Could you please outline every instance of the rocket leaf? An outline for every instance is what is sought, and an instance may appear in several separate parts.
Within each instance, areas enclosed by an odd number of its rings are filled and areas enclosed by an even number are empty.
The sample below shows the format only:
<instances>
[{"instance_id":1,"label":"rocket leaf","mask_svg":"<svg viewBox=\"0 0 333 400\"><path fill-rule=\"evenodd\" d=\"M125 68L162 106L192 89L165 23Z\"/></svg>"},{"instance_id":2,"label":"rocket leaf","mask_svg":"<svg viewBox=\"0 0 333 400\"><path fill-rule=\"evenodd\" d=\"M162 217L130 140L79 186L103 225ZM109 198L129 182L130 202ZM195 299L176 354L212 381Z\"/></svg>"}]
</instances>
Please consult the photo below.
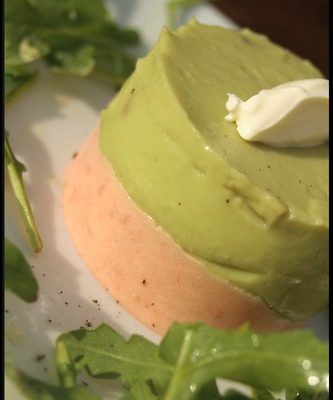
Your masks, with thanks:
<instances>
[{"instance_id":1,"label":"rocket leaf","mask_svg":"<svg viewBox=\"0 0 333 400\"><path fill-rule=\"evenodd\" d=\"M26 171L26 167L21 162L17 160L11 148L8 137L9 135L5 130L5 162L12 187L20 209L26 229L28 235L32 246L35 252L41 251L43 246L42 242L35 220L27 195L22 177L22 174Z\"/></svg>"},{"instance_id":2,"label":"rocket leaf","mask_svg":"<svg viewBox=\"0 0 333 400\"><path fill-rule=\"evenodd\" d=\"M27 72L23 67L31 64L38 60L44 60L54 72L86 76L95 68L107 73L115 85L121 85L134 68L135 60L129 53L129 48L139 44L139 36L136 31L129 29L123 29L117 26L112 19L102 0L5 0L5 75L11 78L5 81L6 94L12 92L15 84L15 89L22 83L26 81ZM16 68L16 81L13 80L13 68Z\"/></svg>"},{"instance_id":3,"label":"rocket leaf","mask_svg":"<svg viewBox=\"0 0 333 400\"><path fill-rule=\"evenodd\" d=\"M11 98L16 91L18 89L25 83L29 81L34 77L35 73L28 68L27 66L23 65L17 66L7 66L5 70L4 80L5 84L5 102L11 99Z\"/></svg>"},{"instance_id":4,"label":"rocket leaf","mask_svg":"<svg viewBox=\"0 0 333 400\"><path fill-rule=\"evenodd\" d=\"M173 368L158 356L158 347L141 336L133 335L127 343L115 330L105 324L101 324L96 330L85 330L81 329L64 334L57 339L56 352L56 357L60 381L66 383L68 371L74 371L79 372L85 367L91 375L95 377L115 379L119 377L124 386L131 389L136 396L141 395L137 398L152 399L157 399L156 395L162 394L162 389L166 387L169 377ZM70 360L71 365L66 365L66 360ZM69 357L63 355L66 350Z\"/></svg>"},{"instance_id":5,"label":"rocket leaf","mask_svg":"<svg viewBox=\"0 0 333 400\"><path fill-rule=\"evenodd\" d=\"M231 332L212 328L206 325L200 324L195 325L175 324L170 330L161 343L160 352L161 357L174 366L173 374L166 393L165 400L169 400L175 397L180 400L193 398L194 388L199 388L204 384L217 377L228 379L255 387L277 391L296 386L300 388L307 388L311 391L325 390L328 377L328 350L326 345L318 342L310 331L295 331L279 333L263 334L254 333L246 326ZM310 376L315 383L311 386L309 382Z\"/></svg>"},{"instance_id":6,"label":"rocket leaf","mask_svg":"<svg viewBox=\"0 0 333 400\"><path fill-rule=\"evenodd\" d=\"M212 385L216 378L223 378L249 385L257 390L257 398L268 398L269 394L257 389L277 391L295 387L310 393L326 392L328 373L328 349L326 344L318 341L310 332L301 330L283 333L265 334L254 333L246 326L234 331L224 331L201 324L173 324L159 348L142 337L134 335L127 342L109 326L103 324L94 330L76 330L58 337L56 352L67 350L67 367L58 363L58 370L80 372L84 367L92 376L99 377L119 378L123 384L129 391L132 399L195 400L203 399L202 392L209 389L212 398L218 399L218 393ZM61 380L65 381L65 376L60 376Z\"/></svg>"},{"instance_id":7,"label":"rocket leaf","mask_svg":"<svg viewBox=\"0 0 333 400\"><path fill-rule=\"evenodd\" d=\"M13 292L22 299L30 303L37 300L38 292L38 283L31 270L30 266L25 259L21 252L11 241L6 238L5 241L5 287Z\"/></svg>"},{"instance_id":8,"label":"rocket leaf","mask_svg":"<svg viewBox=\"0 0 333 400\"><path fill-rule=\"evenodd\" d=\"M100 396L92 393L86 388L81 385L76 386L73 388L68 389L46 383L38 379L33 378L22 371L15 368L12 364L7 362L6 365L6 374L17 386L27 399L32 400L101 400Z\"/></svg>"},{"instance_id":9,"label":"rocket leaf","mask_svg":"<svg viewBox=\"0 0 333 400\"><path fill-rule=\"evenodd\" d=\"M22 299L28 302L33 302L37 300L38 292L38 284L29 265L21 252L15 245L6 238L5 239L5 261L4 265L5 287L13 292Z\"/></svg>"},{"instance_id":10,"label":"rocket leaf","mask_svg":"<svg viewBox=\"0 0 333 400\"><path fill-rule=\"evenodd\" d=\"M289 388L286 392L286 400L328 400L329 396L327 391L321 391L316 393L310 392L306 390L298 390L300 389L293 387L295 388Z\"/></svg>"}]
</instances>

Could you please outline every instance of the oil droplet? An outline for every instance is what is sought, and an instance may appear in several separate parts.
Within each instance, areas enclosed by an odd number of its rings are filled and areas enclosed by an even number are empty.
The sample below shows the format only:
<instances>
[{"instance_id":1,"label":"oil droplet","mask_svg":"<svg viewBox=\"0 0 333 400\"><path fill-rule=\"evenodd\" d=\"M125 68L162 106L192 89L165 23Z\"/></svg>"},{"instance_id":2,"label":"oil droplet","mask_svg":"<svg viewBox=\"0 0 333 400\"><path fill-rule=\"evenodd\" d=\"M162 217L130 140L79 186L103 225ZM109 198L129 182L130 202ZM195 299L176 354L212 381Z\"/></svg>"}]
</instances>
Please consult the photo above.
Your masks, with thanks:
<instances>
[{"instance_id":1,"label":"oil droplet","mask_svg":"<svg viewBox=\"0 0 333 400\"><path fill-rule=\"evenodd\" d=\"M201 356L201 351L199 349L195 349L197 350L194 350L191 357L191 361L194 362Z\"/></svg>"},{"instance_id":2,"label":"oil droplet","mask_svg":"<svg viewBox=\"0 0 333 400\"><path fill-rule=\"evenodd\" d=\"M319 377L315 376L316 375L312 375L308 377L308 382L310 386L316 386L319 382L320 381Z\"/></svg>"},{"instance_id":3,"label":"oil droplet","mask_svg":"<svg viewBox=\"0 0 333 400\"><path fill-rule=\"evenodd\" d=\"M219 352L223 349L223 346L221 345L215 345L211 350L211 354L213 355L218 353Z\"/></svg>"},{"instance_id":4,"label":"oil droplet","mask_svg":"<svg viewBox=\"0 0 333 400\"><path fill-rule=\"evenodd\" d=\"M311 363L309 360L305 360L302 362L302 366L305 370L309 370L310 369L312 364Z\"/></svg>"},{"instance_id":5,"label":"oil droplet","mask_svg":"<svg viewBox=\"0 0 333 400\"><path fill-rule=\"evenodd\" d=\"M195 384L191 384L190 386L190 390L193 394L196 390L197 388L197 385Z\"/></svg>"}]
</instances>

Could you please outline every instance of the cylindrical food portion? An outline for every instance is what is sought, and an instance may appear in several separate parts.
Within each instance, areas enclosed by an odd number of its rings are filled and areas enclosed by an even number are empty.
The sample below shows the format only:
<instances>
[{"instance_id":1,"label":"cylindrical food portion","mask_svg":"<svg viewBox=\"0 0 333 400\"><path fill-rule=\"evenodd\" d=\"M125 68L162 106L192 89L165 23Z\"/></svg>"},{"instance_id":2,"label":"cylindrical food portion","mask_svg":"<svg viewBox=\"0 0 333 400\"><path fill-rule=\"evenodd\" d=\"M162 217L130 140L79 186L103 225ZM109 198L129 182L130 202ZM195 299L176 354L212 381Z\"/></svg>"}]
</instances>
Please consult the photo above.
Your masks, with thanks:
<instances>
[{"instance_id":1,"label":"cylindrical food portion","mask_svg":"<svg viewBox=\"0 0 333 400\"><path fill-rule=\"evenodd\" d=\"M232 93L244 101L262 90L287 82L321 77L320 72L310 63L271 42L265 37L246 30L235 31L191 22L174 32L164 29L157 43L146 57L139 60L133 73L106 109L102 111L99 126L70 165L65 178L64 201L65 218L78 249L87 264L110 293L141 321L162 333L174 321L202 321L225 328L233 328L247 321L259 330L280 329L293 326L317 313L328 303L328 148L326 144L307 147L275 147L245 140L239 135L235 124L225 119L228 93Z\"/></svg>"},{"instance_id":2,"label":"cylindrical food portion","mask_svg":"<svg viewBox=\"0 0 333 400\"><path fill-rule=\"evenodd\" d=\"M263 302L210 273L206 268L182 249L177 243L131 200L114 173L112 166L101 153L99 146L99 126L88 139L75 158L70 163L66 171L64 183L63 204L66 222L70 233L81 256L103 287L131 313L147 326L161 334L165 333L169 326L175 321L203 321L213 326L232 329L247 321L257 330L280 330L297 325L280 317L273 311L269 310Z\"/></svg>"}]
</instances>

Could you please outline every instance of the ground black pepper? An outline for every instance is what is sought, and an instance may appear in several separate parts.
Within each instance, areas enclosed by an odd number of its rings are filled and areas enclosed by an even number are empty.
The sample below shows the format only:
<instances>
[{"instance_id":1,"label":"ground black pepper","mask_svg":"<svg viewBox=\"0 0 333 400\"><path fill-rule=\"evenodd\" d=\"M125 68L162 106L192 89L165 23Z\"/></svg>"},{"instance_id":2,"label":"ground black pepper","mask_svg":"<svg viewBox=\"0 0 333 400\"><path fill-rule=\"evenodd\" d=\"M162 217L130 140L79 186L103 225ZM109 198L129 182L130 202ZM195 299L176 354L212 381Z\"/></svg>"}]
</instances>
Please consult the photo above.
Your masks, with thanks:
<instances>
[{"instance_id":1,"label":"ground black pepper","mask_svg":"<svg viewBox=\"0 0 333 400\"><path fill-rule=\"evenodd\" d=\"M38 362L39 362L46 358L46 354L40 353L42 354L37 354L35 358L35 361Z\"/></svg>"}]
</instances>

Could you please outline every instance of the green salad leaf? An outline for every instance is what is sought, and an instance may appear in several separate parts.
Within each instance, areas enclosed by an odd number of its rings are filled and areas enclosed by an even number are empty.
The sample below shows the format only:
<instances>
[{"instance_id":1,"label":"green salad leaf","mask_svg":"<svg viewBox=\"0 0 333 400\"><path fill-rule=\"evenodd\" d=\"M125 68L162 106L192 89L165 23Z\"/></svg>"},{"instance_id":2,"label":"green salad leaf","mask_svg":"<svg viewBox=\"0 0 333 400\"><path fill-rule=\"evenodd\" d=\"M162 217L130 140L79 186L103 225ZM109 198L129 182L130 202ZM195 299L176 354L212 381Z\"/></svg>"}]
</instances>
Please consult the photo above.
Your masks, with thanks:
<instances>
[{"instance_id":1,"label":"green salad leaf","mask_svg":"<svg viewBox=\"0 0 333 400\"><path fill-rule=\"evenodd\" d=\"M22 215L26 230L32 246L35 252L41 252L43 245L39 232L26 191L23 180L22 175L26 170L26 167L21 162L17 160L11 148L8 137L9 135L7 131L5 131L5 163L11 184Z\"/></svg>"},{"instance_id":2,"label":"green salad leaf","mask_svg":"<svg viewBox=\"0 0 333 400\"><path fill-rule=\"evenodd\" d=\"M277 400L271 391L286 389L286 400L328 400L328 344L315 338L310 331L301 330L281 333L257 334L245 326L233 331L225 331L210 327L204 324L184 324L176 323L171 327L159 346L155 345L139 335L134 335L127 341L108 325L102 324L94 330L81 329L62 334L56 341L55 360L61 386L51 385L31 377L6 362L6 373L18 386L28 399L63 400L97 400L101 398L78 383L78 375L85 369L93 378L120 379L126 392L123 400L245 400ZM252 394L246 395L234 389L230 389L220 394L215 381L219 376L240 383L244 383L252 387Z\"/></svg>"},{"instance_id":3,"label":"green salad leaf","mask_svg":"<svg viewBox=\"0 0 333 400\"><path fill-rule=\"evenodd\" d=\"M200 389L194 396L194 400L207 400L205 399L214 400L249 400L249 397L243 396L238 391L234 391L235 397L232 399L228 397L228 393L227 393L223 395L220 394L215 381L213 381L200 388Z\"/></svg>"},{"instance_id":4,"label":"green salad leaf","mask_svg":"<svg viewBox=\"0 0 333 400\"><path fill-rule=\"evenodd\" d=\"M68 389L46 383L38 379L32 377L20 370L15 368L12 363L6 362L5 370L6 374L17 386L24 395L26 399L33 400L100 400L101 397L93 393L82 385L78 385L73 388Z\"/></svg>"},{"instance_id":5,"label":"green salad leaf","mask_svg":"<svg viewBox=\"0 0 333 400\"><path fill-rule=\"evenodd\" d=\"M5 84L5 102L9 101L18 89L25 83L30 81L35 76L35 72L28 67L24 65L20 65L16 66L7 66L5 70L4 80Z\"/></svg>"},{"instance_id":6,"label":"green salad leaf","mask_svg":"<svg viewBox=\"0 0 333 400\"><path fill-rule=\"evenodd\" d=\"M217 377L228 379L255 387L278 391L293 386L315 390L325 390L327 381L328 361L328 350L326 345L317 342L312 333L307 331L294 331L283 333L261 334L254 333L246 326L232 332L224 331L201 324L196 325L174 324L162 342L160 350L161 357L174 366L173 374L164 400L175 398L182 399L189 399L193 398L194 387L198 388ZM317 383L309 388L309 380L310 376ZM311 358L311 368L308 368L308 363Z\"/></svg>"},{"instance_id":7,"label":"green salad leaf","mask_svg":"<svg viewBox=\"0 0 333 400\"><path fill-rule=\"evenodd\" d=\"M161 394L166 386L172 371L172 367L159 357L158 351L158 347L141 336L135 335L127 342L114 330L109 326L105 324L101 324L96 330L87 330L81 329L69 332L60 336L57 340L56 349L56 359L60 382L64 383L68 382L68 374L72 374L73 371L78 372L85 368L94 377L115 379L119 377L125 388L130 388L137 398L151 399L155 399L157 395Z\"/></svg>"},{"instance_id":8,"label":"green salad leaf","mask_svg":"<svg viewBox=\"0 0 333 400\"><path fill-rule=\"evenodd\" d=\"M162 341L159 347L154 345L142 337L134 335L127 342L109 326L103 324L94 330L77 330L62 335L58 338L56 348L57 359L66 359L65 364L57 362L61 382L66 382L66 374L78 373L84 368L94 377L118 378L129 391L133 399L147 399L180 400L201 399L205 390L211 392L211 399L218 398L218 392L213 384L216 378L223 378L249 385L257 390L261 389L276 391L297 387L310 393L326 392L328 373L328 351L327 344L318 341L311 332L300 330L283 333L261 334L252 332L246 325L235 331L224 331L201 324L177 324L172 326ZM261 391L256 391L256 399L269 399L270 393ZM65 349L67 357L58 357Z\"/></svg>"},{"instance_id":9,"label":"green salad leaf","mask_svg":"<svg viewBox=\"0 0 333 400\"><path fill-rule=\"evenodd\" d=\"M5 288L13 292L22 299L28 302L33 302L37 300L38 294L38 284L36 279L33 274L30 266L25 259L21 251L9 240L5 238L5 260L4 266Z\"/></svg>"},{"instance_id":10,"label":"green salad leaf","mask_svg":"<svg viewBox=\"0 0 333 400\"><path fill-rule=\"evenodd\" d=\"M243 393L239 392L238 390L232 389L228 389L224 392L223 396L223 400L243 400L256 399L254 392L256 390L252 390L252 397L247 396Z\"/></svg>"},{"instance_id":11,"label":"green salad leaf","mask_svg":"<svg viewBox=\"0 0 333 400\"><path fill-rule=\"evenodd\" d=\"M316 393L310 392L306 390L298 390L300 389L293 387L295 388L288 388L286 391L286 400L327 400L329 399L329 395L328 391L320 391Z\"/></svg>"},{"instance_id":12,"label":"green salad leaf","mask_svg":"<svg viewBox=\"0 0 333 400\"><path fill-rule=\"evenodd\" d=\"M130 29L122 29L112 20L103 0L5 0L5 74L7 78L5 82L6 97L26 81L29 74L25 67L39 60L44 60L54 72L86 76L95 68L107 73L115 85L121 85L134 69L135 59L128 52L129 48L138 45L140 40L137 32Z\"/></svg>"}]
</instances>

